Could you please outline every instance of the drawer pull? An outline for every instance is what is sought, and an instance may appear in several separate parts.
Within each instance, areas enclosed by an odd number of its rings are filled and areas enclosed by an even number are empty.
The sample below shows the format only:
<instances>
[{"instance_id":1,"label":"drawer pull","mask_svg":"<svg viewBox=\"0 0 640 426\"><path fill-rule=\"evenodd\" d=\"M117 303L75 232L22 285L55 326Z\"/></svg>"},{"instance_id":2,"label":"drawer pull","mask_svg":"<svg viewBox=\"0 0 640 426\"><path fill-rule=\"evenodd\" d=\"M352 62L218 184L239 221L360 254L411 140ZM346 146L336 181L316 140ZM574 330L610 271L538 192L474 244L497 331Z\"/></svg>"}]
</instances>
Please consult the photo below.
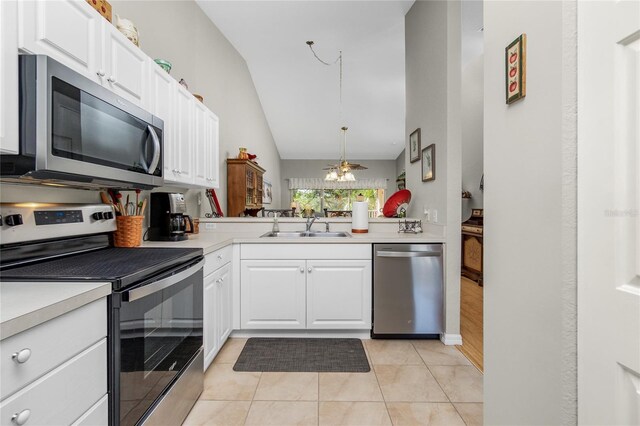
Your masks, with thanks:
<instances>
[{"instance_id":1,"label":"drawer pull","mask_svg":"<svg viewBox=\"0 0 640 426\"><path fill-rule=\"evenodd\" d=\"M308 269L308 273L312 273L313 270L312 267L309 267Z\"/></svg>"},{"instance_id":2,"label":"drawer pull","mask_svg":"<svg viewBox=\"0 0 640 426\"><path fill-rule=\"evenodd\" d=\"M28 420L30 416L30 411L29 409L25 409L18 413L15 413L11 418L11 422L16 425L24 425Z\"/></svg>"},{"instance_id":3,"label":"drawer pull","mask_svg":"<svg viewBox=\"0 0 640 426\"><path fill-rule=\"evenodd\" d=\"M26 348L12 354L12 360L19 364L22 364L28 361L31 355L31 350L27 348Z\"/></svg>"},{"instance_id":4,"label":"drawer pull","mask_svg":"<svg viewBox=\"0 0 640 426\"><path fill-rule=\"evenodd\" d=\"M302 267L300 267L300 273L304 273L304 268Z\"/></svg>"},{"instance_id":5,"label":"drawer pull","mask_svg":"<svg viewBox=\"0 0 640 426\"><path fill-rule=\"evenodd\" d=\"M218 254L217 257L219 260L222 260L223 258L224 257L220 254Z\"/></svg>"}]
</instances>

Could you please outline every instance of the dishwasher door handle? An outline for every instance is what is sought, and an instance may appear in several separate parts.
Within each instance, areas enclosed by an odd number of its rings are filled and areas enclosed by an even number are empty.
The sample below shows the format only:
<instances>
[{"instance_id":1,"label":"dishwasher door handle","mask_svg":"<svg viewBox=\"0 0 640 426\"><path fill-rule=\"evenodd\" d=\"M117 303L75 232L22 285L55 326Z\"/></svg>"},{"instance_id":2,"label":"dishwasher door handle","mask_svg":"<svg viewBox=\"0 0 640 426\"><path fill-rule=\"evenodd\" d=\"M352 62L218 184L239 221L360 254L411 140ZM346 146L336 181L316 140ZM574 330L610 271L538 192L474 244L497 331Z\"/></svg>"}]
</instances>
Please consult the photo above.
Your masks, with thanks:
<instances>
[{"instance_id":1,"label":"dishwasher door handle","mask_svg":"<svg viewBox=\"0 0 640 426\"><path fill-rule=\"evenodd\" d=\"M377 251L376 254L377 257L403 258L416 257L439 257L443 254L438 251Z\"/></svg>"}]
</instances>

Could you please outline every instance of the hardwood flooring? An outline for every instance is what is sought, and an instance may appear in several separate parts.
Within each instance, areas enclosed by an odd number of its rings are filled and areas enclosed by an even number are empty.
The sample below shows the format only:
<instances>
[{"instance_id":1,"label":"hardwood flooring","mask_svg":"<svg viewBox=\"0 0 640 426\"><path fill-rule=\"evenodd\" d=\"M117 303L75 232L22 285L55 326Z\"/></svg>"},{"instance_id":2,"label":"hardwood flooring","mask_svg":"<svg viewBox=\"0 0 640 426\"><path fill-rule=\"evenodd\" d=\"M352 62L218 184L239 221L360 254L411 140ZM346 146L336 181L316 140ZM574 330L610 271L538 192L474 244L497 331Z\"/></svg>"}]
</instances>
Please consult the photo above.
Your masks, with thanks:
<instances>
[{"instance_id":1,"label":"hardwood flooring","mask_svg":"<svg viewBox=\"0 0 640 426\"><path fill-rule=\"evenodd\" d=\"M483 287L481 287L475 282L465 277L461 277L461 310L460 325L463 344L457 348L481 371L483 371Z\"/></svg>"}]
</instances>

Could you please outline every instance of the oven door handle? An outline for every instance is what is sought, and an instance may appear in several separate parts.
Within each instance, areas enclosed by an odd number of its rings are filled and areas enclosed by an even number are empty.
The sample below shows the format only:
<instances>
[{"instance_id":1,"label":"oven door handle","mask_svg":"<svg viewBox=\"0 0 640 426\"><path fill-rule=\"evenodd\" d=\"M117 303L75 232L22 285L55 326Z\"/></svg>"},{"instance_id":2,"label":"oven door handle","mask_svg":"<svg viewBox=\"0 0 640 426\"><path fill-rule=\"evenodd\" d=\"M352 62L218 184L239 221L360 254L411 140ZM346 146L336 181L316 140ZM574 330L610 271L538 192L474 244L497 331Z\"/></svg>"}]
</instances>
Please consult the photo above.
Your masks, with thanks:
<instances>
[{"instance_id":1,"label":"oven door handle","mask_svg":"<svg viewBox=\"0 0 640 426\"><path fill-rule=\"evenodd\" d=\"M163 289L167 288L180 282L194 274L204 266L204 258L192 266L171 276L141 287L133 289L123 293L123 300L130 302L140 299Z\"/></svg>"}]
</instances>

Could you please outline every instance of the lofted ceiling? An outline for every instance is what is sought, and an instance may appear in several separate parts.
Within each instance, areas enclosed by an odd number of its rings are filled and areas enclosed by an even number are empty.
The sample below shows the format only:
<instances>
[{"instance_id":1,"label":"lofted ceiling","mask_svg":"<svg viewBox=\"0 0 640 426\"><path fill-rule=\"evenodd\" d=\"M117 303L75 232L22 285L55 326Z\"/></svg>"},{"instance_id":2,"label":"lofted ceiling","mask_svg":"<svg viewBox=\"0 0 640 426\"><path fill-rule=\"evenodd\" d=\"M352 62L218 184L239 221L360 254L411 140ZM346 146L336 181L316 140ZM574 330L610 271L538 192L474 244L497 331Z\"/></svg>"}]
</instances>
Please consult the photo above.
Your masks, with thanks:
<instances>
[{"instance_id":1,"label":"lofted ceiling","mask_svg":"<svg viewBox=\"0 0 640 426\"><path fill-rule=\"evenodd\" d=\"M404 16L412 5L413 1L218 1L196 0L201 8L246 60L281 157L285 159L338 159L340 146L340 126L349 126L347 157L351 159L395 159L405 146L405 69ZM339 69L337 65L327 67L316 60L306 44L306 40L313 40L315 49L322 60L334 62L342 49L344 66L343 95L343 111L341 120L339 97Z\"/></svg>"}]
</instances>

